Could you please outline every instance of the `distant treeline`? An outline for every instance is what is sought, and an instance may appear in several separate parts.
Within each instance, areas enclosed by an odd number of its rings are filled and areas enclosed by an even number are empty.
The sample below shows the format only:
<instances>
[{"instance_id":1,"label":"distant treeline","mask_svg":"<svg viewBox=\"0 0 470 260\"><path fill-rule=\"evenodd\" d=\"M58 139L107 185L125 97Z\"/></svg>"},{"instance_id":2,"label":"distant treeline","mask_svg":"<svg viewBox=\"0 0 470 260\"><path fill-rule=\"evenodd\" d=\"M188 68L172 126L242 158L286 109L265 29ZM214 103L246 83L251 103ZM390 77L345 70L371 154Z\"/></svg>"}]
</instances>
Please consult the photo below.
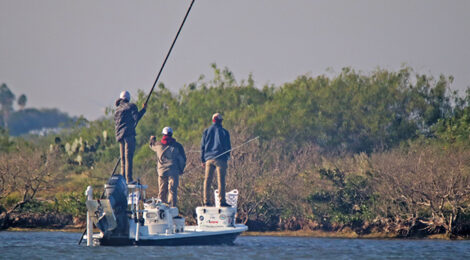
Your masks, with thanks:
<instances>
[{"instance_id":1,"label":"distant treeline","mask_svg":"<svg viewBox=\"0 0 470 260\"><path fill-rule=\"evenodd\" d=\"M351 230L359 234L379 232L400 236L425 235L439 233L464 236L470 234L470 148L470 90L463 96L449 89L453 78L442 76L438 78L417 74L410 67L397 71L377 70L367 75L346 67L335 77L305 75L281 86L255 87L253 77L237 82L229 69L220 69L213 64L214 78L207 81L202 75L199 80L185 86L177 93L170 92L162 83L151 96L147 112L137 127L138 146L135 161L135 173L151 186L150 194L156 194L156 179L154 154L147 146L149 135L159 135L163 127L170 126L174 129L174 137L185 145L189 162L180 184L180 211L190 218L195 207L201 203L203 175L199 166L198 146L203 129L210 125L210 116L217 111L224 115L224 125L231 133L234 146L258 135L261 139L233 152L228 175L228 190L236 188L240 191L239 216L252 230L307 229L320 229L332 231ZM0 199L6 211L19 211L32 201L42 201L42 207L73 215L82 220L85 212L72 210L83 204L83 195L70 202L70 190L83 194L83 189L90 184L99 190L110 173L119 153L114 137L112 114L114 108L108 108L108 118L90 122L80 119L75 130L55 137L51 136L36 140L34 145L22 143L27 149L0 154L0 170L13 167L25 150L45 153L37 160L50 160L47 172L53 171L46 183L50 185L54 181L62 184L53 188L41 183L35 192L25 192L23 187L3 181L5 188L0 189ZM147 94L141 91L136 102L140 108ZM0 142L13 146L15 141L0 136ZM68 198L67 206L56 196Z\"/></svg>"},{"instance_id":2,"label":"distant treeline","mask_svg":"<svg viewBox=\"0 0 470 260\"><path fill-rule=\"evenodd\" d=\"M67 114L56 109L44 109L26 108L26 109L15 111L11 114L8 124L10 135L17 136L27 134L33 130L37 130L53 128L67 128L73 125L75 119L71 117Z\"/></svg>"},{"instance_id":3,"label":"distant treeline","mask_svg":"<svg viewBox=\"0 0 470 260\"><path fill-rule=\"evenodd\" d=\"M1 107L0 112L0 127L7 129L10 135L15 136L26 134L33 130L37 130L64 127L70 127L76 119L70 117L65 113L61 112L57 109L46 109L26 108L27 98L24 94L20 95L17 101L18 110L15 110L13 105L16 98L15 94L10 89L4 82L0 87L0 103Z\"/></svg>"}]
</instances>

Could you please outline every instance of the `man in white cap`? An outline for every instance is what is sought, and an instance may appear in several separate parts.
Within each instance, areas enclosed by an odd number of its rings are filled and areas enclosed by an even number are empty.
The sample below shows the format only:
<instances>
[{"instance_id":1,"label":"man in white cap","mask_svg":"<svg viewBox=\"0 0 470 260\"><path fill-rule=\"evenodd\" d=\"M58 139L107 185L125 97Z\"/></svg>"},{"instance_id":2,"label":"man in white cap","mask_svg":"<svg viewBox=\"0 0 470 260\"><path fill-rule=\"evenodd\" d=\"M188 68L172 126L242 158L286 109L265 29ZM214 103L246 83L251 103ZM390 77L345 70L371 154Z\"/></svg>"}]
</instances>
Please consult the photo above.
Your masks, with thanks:
<instances>
[{"instance_id":1,"label":"man in white cap","mask_svg":"<svg viewBox=\"0 0 470 260\"><path fill-rule=\"evenodd\" d=\"M212 206L209 200L210 189L214 171L217 171L218 188L220 199L220 207L230 207L230 205L226 203L225 192L225 180L227 169L227 161L229 160L230 156L231 145L229 132L221 126L223 119L221 113L215 113L212 117L213 124L203 132L201 143L201 156L202 166L205 167L204 194L204 206Z\"/></svg>"},{"instance_id":2,"label":"man in white cap","mask_svg":"<svg viewBox=\"0 0 470 260\"><path fill-rule=\"evenodd\" d=\"M136 105L130 102L130 94L127 90L120 93L120 98L115 102L116 108L114 117L115 123L115 131L116 139L120 144L121 172L125 177L129 185L130 184L136 184L132 177L133 157L135 149L136 140L135 139L136 133L135 129L138 122L142 117L146 110L146 104L144 104L142 109L139 112Z\"/></svg>"},{"instance_id":3,"label":"man in white cap","mask_svg":"<svg viewBox=\"0 0 470 260\"><path fill-rule=\"evenodd\" d=\"M155 136L150 136L150 148L156 152L157 156L157 167L159 190L159 198L162 202L167 203L172 207L176 207L177 201L177 190L179 182L179 175L183 174L184 169L186 165L186 158L183 146L172 137L173 131L171 127L165 127L162 131L162 139L158 142ZM168 191L170 192L168 197Z\"/></svg>"}]
</instances>

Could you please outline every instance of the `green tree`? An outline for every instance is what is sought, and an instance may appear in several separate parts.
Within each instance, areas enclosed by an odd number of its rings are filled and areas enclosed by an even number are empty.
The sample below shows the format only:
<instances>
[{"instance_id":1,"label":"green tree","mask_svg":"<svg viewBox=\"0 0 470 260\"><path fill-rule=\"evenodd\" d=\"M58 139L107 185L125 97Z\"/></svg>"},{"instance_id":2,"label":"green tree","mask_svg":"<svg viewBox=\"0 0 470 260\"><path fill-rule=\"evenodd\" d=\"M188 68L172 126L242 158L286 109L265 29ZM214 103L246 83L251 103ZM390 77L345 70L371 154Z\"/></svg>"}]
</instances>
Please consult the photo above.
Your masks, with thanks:
<instances>
[{"instance_id":1,"label":"green tree","mask_svg":"<svg viewBox=\"0 0 470 260\"><path fill-rule=\"evenodd\" d=\"M453 112L451 116L439 119L437 123L433 129L436 135L447 143L455 143L453 142L467 143L467 145L470 140L470 86L466 91L466 96L462 98L458 97L455 98L454 102L456 105Z\"/></svg>"},{"instance_id":2,"label":"green tree","mask_svg":"<svg viewBox=\"0 0 470 260\"><path fill-rule=\"evenodd\" d=\"M315 78L300 75L294 82L285 84L274 90L272 97L267 100L254 123L256 131L260 134L272 138L288 138L294 142L299 143L312 141L329 150L345 150L355 152L371 152L376 149L386 149L410 138L429 133L430 127L448 114L450 106L448 86L451 82L443 76L436 83L432 77L416 75L418 82L414 85L410 84L412 72L408 67L396 72L378 70L369 75L362 75L349 68L344 68L341 74L331 79L321 75Z\"/></svg>"}]
</instances>

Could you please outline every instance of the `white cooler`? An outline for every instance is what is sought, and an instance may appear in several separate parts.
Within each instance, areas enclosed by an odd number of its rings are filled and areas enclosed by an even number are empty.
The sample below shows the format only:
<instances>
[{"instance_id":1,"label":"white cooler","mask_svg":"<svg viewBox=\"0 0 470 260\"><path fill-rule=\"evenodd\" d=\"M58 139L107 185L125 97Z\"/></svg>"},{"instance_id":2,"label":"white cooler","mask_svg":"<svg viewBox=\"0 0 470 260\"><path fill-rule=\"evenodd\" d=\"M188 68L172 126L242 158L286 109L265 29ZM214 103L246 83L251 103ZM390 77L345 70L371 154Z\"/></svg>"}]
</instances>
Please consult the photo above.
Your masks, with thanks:
<instances>
[{"instance_id":1,"label":"white cooler","mask_svg":"<svg viewBox=\"0 0 470 260\"><path fill-rule=\"evenodd\" d=\"M231 227L235 226L235 216L237 212L237 207L197 207L196 210L197 218L197 222L199 227L214 228L227 227Z\"/></svg>"}]
</instances>

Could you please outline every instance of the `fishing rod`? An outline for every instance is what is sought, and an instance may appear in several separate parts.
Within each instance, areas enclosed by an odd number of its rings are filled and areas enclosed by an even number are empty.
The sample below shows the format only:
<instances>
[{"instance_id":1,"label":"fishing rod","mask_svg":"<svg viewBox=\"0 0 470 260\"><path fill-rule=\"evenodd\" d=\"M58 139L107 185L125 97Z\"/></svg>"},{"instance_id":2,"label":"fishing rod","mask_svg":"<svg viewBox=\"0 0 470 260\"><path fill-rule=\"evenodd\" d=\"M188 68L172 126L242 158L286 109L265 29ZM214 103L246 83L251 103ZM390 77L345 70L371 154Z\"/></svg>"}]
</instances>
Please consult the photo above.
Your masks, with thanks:
<instances>
[{"instance_id":1,"label":"fishing rod","mask_svg":"<svg viewBox=\"0 0 470 260\"><path fill-rule=\"evenodd\" d=\"M257 139L259 139L259 136L256 136L256 137L249 140L239 145L224 152L220 154L213 158L211 159L215 159L225 154L241 147L242 146L247 144ZM189 169L183 172L188 173L194 170L195 169L200 168L197 166L193 166L195 167ZM183 180L180 180L180 185L178 186L184 189Z\"/></svg>"},{"instance_id":2,"label":"fishing rod","mask_svg":"<svg viewBox=\"0 0 470 260\"><path fill-rule=\"evenodd\" d=\"M247 144L259 138L259 136L256 136L256 137L249 140L237 146L222 153L211 159L216 159L225 154L241 147L242 146ZM195 167L189 168L189 170L184 170L184 173L188 173L193 171L195 169L200 168L197 166L193 166ZM149 173L145 173L142 177L143 178L145 178L148 174ZM200 152L200 151L197 151L197 152L201 153ZM192 151L192 152L196 152L196 151Z\"/></svg>"},{"instance_id":3,"label":"fishing rod","mask_svg":"<svg viewBox=\"0 0 470 260\"><path fill-rule=\"evenodd\" d=\"M243 145L248 143L259 138L259 136L258 136L254 138L249 140L244 143L242 143L242 144L231 149L226 151L223 153L219 155L214 158L213 159L217 158L222 155L233 150L238 148ZM201 151L199 150L191 150L189 151L185 152L187 153L201 153Z\"/></svg>"},{"instance_id":4,"label":"fishing rod","mask_svg":"<svg viewBox=\"0 0 470 260\"><path fill-rule=\"evenodd\" d=\"M145 108L155 87L157 83L164 68L173 48L180 33L183 27L195 1L196 0L192 0L192 1L188 9L180 26L175 37L169 50L160 69L151 89L150 93L148 95L144 104ZM121 158L119 158L115 166L111 176L113 176L121 160ZM80 245L86 232L86 228L80 239L78 243ZM103 191L101 198L101 199L104 197L105 191ZM135 125L137 126L138 121Z\"/></svg>"},{"instance_id":5,"label":"fishing rod","mask_svg":"<svg viewBox=\"0 0 470 260\"><path fill-rule=\"evenodd\" d=\"M239 145L224 152L211 159L216 159L223 155L232 151L239 148L244 145L255 140L259 138L259 136L256 136L256 137L249 140Z\"/></svg>"},{"instance_id":6,"label":"fishing rod","mask_svg":"<svg viewBox=\"0 0 470 260\"><path fill-rule=\"evenodd\" d=\"M223 155L228 153L241 147L242 146L243 146L257 139L259 139L259 136L256 136L256 137L249 140L239 145L224 152L220 154L213 158L210 159L216 159ZM185 172L191 172L191 171L197 168L198 167L194 167L189 170Z\"/></svg>"}]
</instances>

